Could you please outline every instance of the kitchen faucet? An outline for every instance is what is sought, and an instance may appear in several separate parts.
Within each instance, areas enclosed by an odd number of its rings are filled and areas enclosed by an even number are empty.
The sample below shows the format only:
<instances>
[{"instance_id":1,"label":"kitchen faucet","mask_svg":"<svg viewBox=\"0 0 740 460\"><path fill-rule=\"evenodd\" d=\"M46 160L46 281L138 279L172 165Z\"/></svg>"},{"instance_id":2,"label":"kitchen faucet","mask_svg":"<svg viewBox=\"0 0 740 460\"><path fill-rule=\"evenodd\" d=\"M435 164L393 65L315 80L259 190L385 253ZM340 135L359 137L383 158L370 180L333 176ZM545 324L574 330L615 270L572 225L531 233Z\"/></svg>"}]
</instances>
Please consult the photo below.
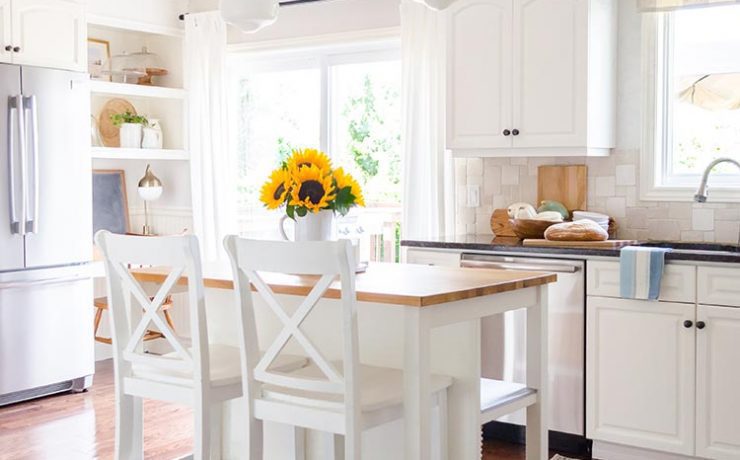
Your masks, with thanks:
<instances>
[{"instance_id":1,"label":"kitchen faucet","mask_svg":"<svg viewBox=\"0 0 740 460\"><path fill-rule=\"evenodd\" d=\"M694 201L699 203L703 203L707 201L708 191L707 183L709 175L713 168L719 164L726 162L731 163L740 168L740 163L734 159L728 158L720 158L711 162L706 168L703 173L699 187L694 197ZM740 232L739 230L737 243L740 247Z\"/></svg>"},{"instance_id":2,"label":"kitchen faucet","mask_svg":"<svg viewBox=\"0 0 740 460\"><path fill-rule=\"evenodd\" d=\"M711 162L706 168L703 173L699 187L694 197L694 201L699 203L703 203L707 201L708 191L707 183L710 172L712 171L714 167L721 163L727 162L731 163L740 168L740 163L734 159L728 158L720 158Z\"/></svg>"}]
</instances>

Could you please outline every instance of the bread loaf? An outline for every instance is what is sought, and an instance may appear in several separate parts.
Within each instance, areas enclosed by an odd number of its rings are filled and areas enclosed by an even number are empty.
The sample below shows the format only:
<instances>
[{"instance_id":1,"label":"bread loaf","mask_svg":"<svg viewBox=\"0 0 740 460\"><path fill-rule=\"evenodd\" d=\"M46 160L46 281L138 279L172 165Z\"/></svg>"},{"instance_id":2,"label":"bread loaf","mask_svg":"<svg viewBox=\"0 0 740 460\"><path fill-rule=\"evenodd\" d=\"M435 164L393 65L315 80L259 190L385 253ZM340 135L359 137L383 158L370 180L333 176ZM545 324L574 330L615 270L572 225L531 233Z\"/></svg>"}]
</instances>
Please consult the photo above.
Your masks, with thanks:
<instances>
[{"instance_id":1,"label":"bread loaf","mask_svg":"<svg viewBox=\"0 0 740 460\"><path fill-rule=\"evenodd\" d=\"M568 222L552 225L545 231L544 235L547 240L556 241L604 241L608 239L608 234L601 226L594 222L589 220L580 220L573 222Z\"/></svg>"}]
</instances>

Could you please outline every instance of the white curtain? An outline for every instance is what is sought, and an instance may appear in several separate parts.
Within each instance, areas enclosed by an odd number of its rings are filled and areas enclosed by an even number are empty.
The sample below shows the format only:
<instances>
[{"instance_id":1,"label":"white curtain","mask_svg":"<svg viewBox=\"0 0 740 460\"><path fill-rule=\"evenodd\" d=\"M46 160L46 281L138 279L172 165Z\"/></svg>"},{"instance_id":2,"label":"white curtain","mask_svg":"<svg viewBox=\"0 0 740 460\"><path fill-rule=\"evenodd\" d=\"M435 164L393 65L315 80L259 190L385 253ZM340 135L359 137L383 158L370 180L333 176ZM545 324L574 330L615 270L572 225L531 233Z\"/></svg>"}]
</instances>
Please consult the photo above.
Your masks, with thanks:
<instances>
[{"instance_id":1,"label":"white curtain","mask_svg":"<svg viewBox=\"0 0 740 460\"><path fill-rule=\"evenodd\" d=\"M402 226L404 238L430 238L454 234L454 177L452 160L444 147L445 118L444 111L445 90L444 86L445 56L444 15L412 0L402 0L401 7L402 86L403 116L402 122L404 195L403 200L403 221Z\"/></svg>"},{"instance_id":2,"label":"white curtain","mask_svg":"<svg viewBox=\"0 0 740 460\"><path fill-rule=\"evenodd\" d=\"M739 4L740 0L638 0L638 5L640 10L645 12L670 11L683 8L697 7L714 6L733 4Z\"/></svg>"},{"instance_id":3,"label":"white curtain","mask_svg":"<svg viewBox=\"0 0 740 460\"><path fill-rule=\"evenodd\" d=\"M227 88L225 72L226 62L226 26L219 11L189 14L185 16L185 40L184 59L185 87L188 93L189 142L194 230L199 239L204 262L225 259L222 243L224 237L236 231L236 221L234 183L229 155L227 132Z\"/></svg>"}]
</instances>

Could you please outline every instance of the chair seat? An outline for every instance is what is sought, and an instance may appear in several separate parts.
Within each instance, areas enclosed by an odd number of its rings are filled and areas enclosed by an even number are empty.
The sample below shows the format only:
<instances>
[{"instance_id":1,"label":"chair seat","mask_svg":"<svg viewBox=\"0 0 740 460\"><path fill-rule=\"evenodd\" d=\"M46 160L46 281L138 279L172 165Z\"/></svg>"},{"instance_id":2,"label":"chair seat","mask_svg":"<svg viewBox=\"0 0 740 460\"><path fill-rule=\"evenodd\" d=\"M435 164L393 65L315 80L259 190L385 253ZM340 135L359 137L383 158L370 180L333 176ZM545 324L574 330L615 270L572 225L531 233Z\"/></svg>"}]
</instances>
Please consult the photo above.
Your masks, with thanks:
<instances>
[{"instance_id":1,"label":"chair seat","mask_svg":"<svg viewBox=\"0 0 740 460\"><path fill-rule=\"evenodd\" d=\"M360 365L359 370L360 391L362 411L366 413L401 405L403 401L403 371L395 369ZM307 406L337 410L344 410L343 395L337 395L285 388L274 385L264 385L262 394L264 399L296 404ZM310 365L287 373L287 376L320 379L325 380L325 376L315 364ZM431 384L431 390L433 394L446 389L453 384L453 378L439 375L432 375ZM342 362L334 362L336 369L342 369Z\"/></svg>"},{"instance_id":2,"label":"chair seat","mask_svg":"<svg viewBox=\"0 0 740 460\"><path fill-rule=\"evenodd\" d=\"M211 382L215 385L229 385L241 382L241 358L239 348L223 345L210 344L209 349ZM134 363L132 369L134 377L162 381L177 379L192 379L192 373L185 371L159 368L153 365ZM288 355L282 355L275 362L273 369L280 372L290 372L308 365L308 359L303 357ZM162 358L180 360L180 355L174 352L161 355Z\"/></svg>"}]
</instances>

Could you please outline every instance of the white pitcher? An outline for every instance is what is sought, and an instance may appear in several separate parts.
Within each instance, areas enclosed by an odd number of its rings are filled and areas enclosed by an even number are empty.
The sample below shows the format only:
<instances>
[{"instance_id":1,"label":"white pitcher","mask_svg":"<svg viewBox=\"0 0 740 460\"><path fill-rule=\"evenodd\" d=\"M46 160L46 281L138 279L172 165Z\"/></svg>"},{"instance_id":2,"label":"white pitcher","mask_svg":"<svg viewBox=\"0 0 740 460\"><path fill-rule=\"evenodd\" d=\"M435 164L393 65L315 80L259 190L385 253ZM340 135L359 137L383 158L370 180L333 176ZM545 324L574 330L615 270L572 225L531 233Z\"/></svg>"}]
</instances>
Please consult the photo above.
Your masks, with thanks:
<instances>
[{"instance_id":1,"label":"white pitcher","mask_svg":"<svg viewBox=\"0 0 740 460\"><path fill-rule=\"evenodd\" d=\"M161 126L157 120L150 120L150 126L143 128L143 133L142 148L147 149L162 149L163 145L163 134Z\"/></svg>"},{"instance_id":2,"label":"white pitcher","mask_svg":"<svg viewBox=\"0 0 740 460\"><path fill-rule=\"evenodd\" d=\"M323 210L316 213L309 212L306 216L302 217L296 216L295 223L294 241L326 241L334 239L334 213L330 210ZM284 224L286 220L290 220L288 216L283 216L280 221L279 226L279 231L284 240L290 240L285 231Z\"/></svg>"}]
</instances>

